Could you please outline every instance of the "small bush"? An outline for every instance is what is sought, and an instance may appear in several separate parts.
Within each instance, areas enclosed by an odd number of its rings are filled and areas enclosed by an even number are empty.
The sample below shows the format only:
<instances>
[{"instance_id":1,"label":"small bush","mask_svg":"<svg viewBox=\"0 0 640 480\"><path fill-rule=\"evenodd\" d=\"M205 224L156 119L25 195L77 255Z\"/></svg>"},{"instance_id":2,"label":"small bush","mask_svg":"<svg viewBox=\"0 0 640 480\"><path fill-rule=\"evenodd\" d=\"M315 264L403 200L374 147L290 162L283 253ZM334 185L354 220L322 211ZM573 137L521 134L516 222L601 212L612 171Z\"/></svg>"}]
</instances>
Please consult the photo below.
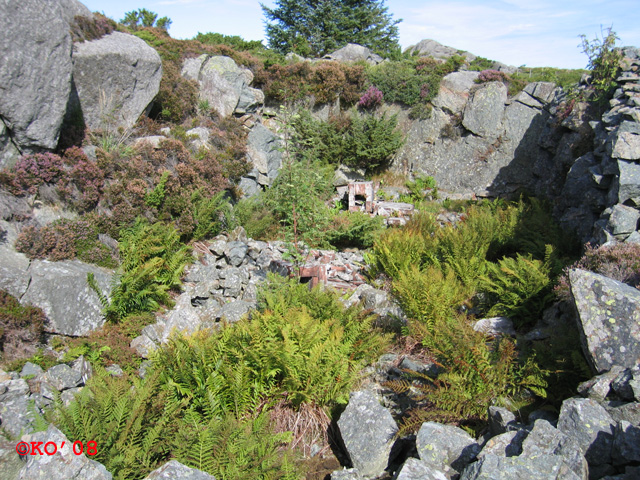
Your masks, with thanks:
<instances>
[{"instance_id":1,"label":"small bush","mask_svg":"<svg viewBox=\"0 0 640 480\"><path fill-rule=\"evenodd\" d=\"M577 268L594 272L609 277L637 288L640 288L640 245L628 243L622 243L614 245L598 247L586 244L584 255L576 262L564 270L554 291L562 299L570 299L570 287L568 277L569 270Z\"/></svg>"},{"instance_id":2,"label":"small bush","mask_svg":"<svg viewBox=\"0 0 640 480\"><path fill-rule=\"evenodd\" d=\"M70 28L73 41L76 43L81 43L85 41L89 41L96 40L115 31L118 25L112 20L97 12L93 14L91 18L79 15L76 15L70 24Z\"/></svg>"},{"instance_id":3,"label":"small bush","mask_svg":"<svg viewBox=\"0 0 640 480\"><path fill-rule=\"evenodd\" d=\"M378 107L382 104L384 100L384 96L381 90L372 85L360 98L358 102L358 107L365 109L373 109Z\"/></svg>"},{"instance_id":4,"label":"small bush","mask_svg":"<svg viewBox=\"0 0 640 480\"><path fill-rule=\"evenodd\" d=\"M63 162L60 156L50 153L24 155L18 160L12 171L7 173L2 177L5 184L14 195L36 194L40 185L55 183L63 173Z\"/></svg>"},{"instance_id":5,"label":"small bush","mask_svg":"<svg viewBox=\"0 0 640 480\"><path fill-rule=\"evenodd\" d=\"M3 363L11 362L19 357L27 357L33 355L36 350L36 345L40 342L46 317L41 309L31 306L22 306L17 299L4 290L0 290L0 346L1 358Z\"/></svg>"}]
</instances>

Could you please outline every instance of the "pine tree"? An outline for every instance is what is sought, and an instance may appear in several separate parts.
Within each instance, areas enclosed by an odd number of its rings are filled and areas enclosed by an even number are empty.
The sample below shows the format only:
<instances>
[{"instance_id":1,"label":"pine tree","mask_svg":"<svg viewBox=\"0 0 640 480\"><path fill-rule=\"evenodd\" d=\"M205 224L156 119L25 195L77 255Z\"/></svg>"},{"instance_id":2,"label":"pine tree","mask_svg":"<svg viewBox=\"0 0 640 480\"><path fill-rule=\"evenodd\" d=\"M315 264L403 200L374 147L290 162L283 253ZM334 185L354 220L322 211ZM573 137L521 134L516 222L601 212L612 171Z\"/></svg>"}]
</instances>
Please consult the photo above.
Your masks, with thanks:
<instances>
[{"instance_id":1,"label":"pine tree","mask_svg":"<svg viewBox=\"0 0 640 480\"><path fill-rule=\"evenodd\" d=\"M276 8L272 9L262 4L262 8L267 18L266 32L271 48L281 53L295 52L305 56L321 56L344 46L349 43L356 43L370 48L377 53L387 56L399 52L397 24L402 20L394 20L382 1L366 0L278 0Z\"/></svg>"}]
</instances>

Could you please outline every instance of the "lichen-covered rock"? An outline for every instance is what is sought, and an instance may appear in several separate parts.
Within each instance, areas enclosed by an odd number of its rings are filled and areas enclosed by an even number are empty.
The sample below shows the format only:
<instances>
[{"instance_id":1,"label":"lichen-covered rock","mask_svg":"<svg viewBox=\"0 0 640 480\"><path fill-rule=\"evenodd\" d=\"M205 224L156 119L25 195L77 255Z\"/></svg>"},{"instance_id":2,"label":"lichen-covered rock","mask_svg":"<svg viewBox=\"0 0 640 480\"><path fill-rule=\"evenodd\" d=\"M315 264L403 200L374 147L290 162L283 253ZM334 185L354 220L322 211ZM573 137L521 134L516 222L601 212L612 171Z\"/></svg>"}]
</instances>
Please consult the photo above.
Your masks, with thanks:
<instances>
[{"instance_id":1,"label":"lichen-covered rock","mask_svg":"<svg viewBox=\"0 0 640 480\"><path fill-rule=\"evenodd\" d=\"M553 455L542 455L535 457L520 456L516 457L504 457L492 455L487 455L466 468L459 480L582 480L566 467L561 457Z\"/></svg>"},{"instance_id":2,"label":"lichen-covered rock","mask_svg":"<svg viewBox=\"0 0 640 480\"><path fill-rule=\"evenodd\" d=\"M415 458L408 458L403 465L394 480L448 480L447 475L443 472L436 469Z\"/></svg>"},{"instance_id":3,"label":"lichen-covered rock","mask_svg":"<svg viewBox=\"0 0 640 480\"><path fill-rule=\"evenodd\" d=\"M494 336L515 336L516 332L512 320L507 317L492 317L478 320L473 327L475 331L483 332L484 334Z\"/></svg>"},{"instance_id":4,"label":"lichen-covered rock","mask_svg":"<svg viewBox=\"0 0 640 480\"><path fill-rule=\"evenodd\" d=\"M619 204L618 204L613 207L608 220L607 229L614 235L620 235L629 234L636 231L637 225L640 218L640 212L634 208Z\"/></svg>"},{"instance_id":5,"label":"lichen-covered rock","mask_svg":"<svg viewBox=\"0 0 640 480\"><path fill-rule=\"evenodd\" d=\"M589 465L599 465L611 463L611 453L613 438L613 433L616 423L605 409L592 399L571 398L564 401L562 405L558 422L558 430L576 441L584 455Z\"/></svg>"},{"instance_id":6,"label":"lichen-covered rock","mask_svg":"<svg viewBox=\"0 0 640 480\"><path fill-rule=\"evenodd\" d=\"M634 205L640 205L640 163L622 160L618 160L617 165L619 174L617 176L617 203L621 204L625 204L629 201L633 202Z\"/></svg>"},{"instance_id":7,"label":"lichen-covered rock","mask_svg":"<svg viewBox=\"0 0 640 480\"><path fill-rule=\"evenodd\" d=\"M611 385L618 375L623 371L622 367L614 366L611 370L579 384L578 389L578 393L582 396L592 398L597 401L603 401L609 393L611 389Z\"/></svg>"},{"instance_id":8,"label":"lichen-covered rock","mask_svg":"<svg viewBox=\"0 0 640 480\"><path fill-rule=\"evenodd\" d=\"M6 140L0 146L0 167L11 165L17 161L15 145L22 151L29 152L56 148L71 89L72 63L71 59L72 39L58 3L45 0L22 0L18 1L4 1L0 3L0 44L3 52L0 64L0 83L2 90L0 97L0 124L4 123L6 129L3 136ZM14 153L4 155L5 148Z\"/></svg>"},{"instance_id":9,"label":"lichen-covered rock","mask_svg":"<svg viewBox=\"0 0 640 480\"><path fill-rule=\"evenodd\" d=\"M569 274L572 295L578 314L579 325L585 355L597 373L601 373L609 370L615 365L626 367L633 367L640 356L640 292L636 289L620 282L595 273L574 268Z\"/></svg>"},{"instance_id":10,"label":"lichen-covered rock","mask_svg":"<svg viewBox=\"0 0 640 480\"><path fill-rule=\"evenodd\" d=\"M203 471L193 468L188 467L175 460L171 460L166 464L150 473L144 480L215 480L215 477Z\"/></svg>"},{"instance_id":11,"label":"lichen-covered rock","mask_svg":"<svg viewBox=\"0 0 640 480\"><path fill-rule=\"evenodd\" d=\"M371 65L375 65L382 62L383 58L372 52L369 48L356 44L350 43L345 46L323 57L326 59L343 62L356 62L363 61Z\"/></svg>"},{"instance_id":12,"label":"lichen-covered rock","mask_svg":"<svg viewBox=\"0 0 640 480\"><path fill-rule=\"evenodd\" d=\"M488 409L489 426L491 434L495 436L506 432L512 429L516 426L516 418L514 414L506 408L502 407L490 406Z\"/></svg>"},{"instance_id":13,"label":"lichen-covered rock","mask_svg":"<svg viewBox=\"0 0 640 480\"><path fill-rule=\"evenodd\" d=\"M257 111L264 102L264 94L259 90L248 87L253 80L253 74L246 68L238 66L231 58L223 56L202 55L196 58L186 59L183 65L182 74L185 78L199 82L200 89L200 98L209 102L211 108L215 109L222 117L231 116L234 112L242 114Z\"/></svg>"},{"instance_id":14,"label":"lichen-covered rock","mask_svg":"<svg viewBox=\"0 0 640 480\"><path fill-rule=\"evenodd\" d=\"M363 477L370 477L380 475L387 466L395 435L398 428L390 412L380 404L376 397L371 392L365 391L351 393L349 403L338 421L338 427L348 455L353 465Z\"/></svg>"},{"instance_id":15,"label":"lichen-covered rock","mask_svg":"<svg viewBox=\"0 0 640 480\"><path fill-rule=\"evenodd\" d=\"M613 140L612 150L611 154L612 158L635 161L640 160L640 123L628 121L623 121L620 125L616 134Z\"/></svg>"},{"instance_id":16,"label":"lichen-covered rock","mask_svg":"<svg viewBox=\"0 0 640 480\"><path fill-rule=\"evenodd\" d=\"M540 455L556 455L560 456L567 467L579 478L583 480L588 480L588 464L579 445L576 440L555 428L548 422L544 420L539 420L534 423L534 426L522 443L522 455L528 457L534 457Z\"/></svg>"},{"instance_id":17,"label":"lichen-covered rock","mask_svg":"<svg viewBox=\"0 0 640 480\"><path fill-rule=\"evenodd\" d=\"M149 106L158 93L162 72L162 64L159 54L142 39L122 32L114 32L99 39L74 45L73 62L73 77L83 117L87 126L92 129L108 129L115 131L120 127L131 128L139 117Z\"/></svg>"},{"instance_id":18,"label":"lichen-covered rock","mask_svg":"<svg viewBox=\"0 0 640 480\"><path fill-rule=\"evenodd\" d=\"M460 472L475 458L480 451L480 447L476 441L462 429L452 426L431 422L424 422L417 435L416 442L417 451L421 461L435 468L442 469L445 473L452 474L451 469Z\"/></svg>"},{"instance_id":19,"label":"lichen-covered rock","mask_svg":"<svg viewBox=\"0 0 640 480\"><path fill-rule=\"evenodd\" d=\"M522 443L528 433L524 430L514 430L494 436L485 443L477 457L480 458L487 455L493 455L509 457L521 455L522 451Z\"/></svg>"},{"instance_id":20,"label":"lichen-covered rock","mask_svg":"<svg viewBox=\"0 0 640 480\"><path fill-rule=\"evenodd\" d=\"M96 293L89 286L87 282L87 273L93 273L96 281L100 288L108 295L111 287L111 275L103 269L77 261L52 262L36 260L32 264L30 269L31 281L25 294L21 299L21 303L34 305L42 309L49 320L45 325L45 330L54 333L72 336L83 336L104 325L105 319L102 313L102 306Z\"/></svg>"},{"instance_id":21,"label":"lichen-covered rock","mask_svg":"<svg viewBox=\"0 0 640 480\"><path fill-rule=\"evenodd\" d=\"M57 451L54 455L43 454L27 455L26 464L19 473L18 480L54 480L58 479L73 480L111 480L112 476L103 465L93 460L88 459L85 454L77 455L73 452L73 442L69 441L64 434L51 424L45 432L39 432L31 435L27 442L41 442L42 447L50 441L57 446ZM50 452L53 447L49 447Z\"/></svg>"},{"instance_id":22,"label":"lichen-covered rock","mask_svg":"<svg viewBox=\"0 0 640 480\"><path fill-rule=\"evenodd\" d=\"M489 139L494 140L498 137L501 129L507 98L507 89L503 83L499 82L490 82L483 85L474 92L472 94L465 108L462 122L465 127L476 135Z\"/></svg>"},{"instance_id":23,"label":"lichen-covered rock","mask_svg":"<svg viewBox=\"0 0 640 480\"><path fill-rule=\"evenodd\" d=\"M433 105L453 114L459 115L463 112L469 98L469 93L472 87L476 86L475 80L478 78L479 72L466 71L462 72L454 72L443 77L438 94L433 101Z\"/></svg>"}]
</instances>

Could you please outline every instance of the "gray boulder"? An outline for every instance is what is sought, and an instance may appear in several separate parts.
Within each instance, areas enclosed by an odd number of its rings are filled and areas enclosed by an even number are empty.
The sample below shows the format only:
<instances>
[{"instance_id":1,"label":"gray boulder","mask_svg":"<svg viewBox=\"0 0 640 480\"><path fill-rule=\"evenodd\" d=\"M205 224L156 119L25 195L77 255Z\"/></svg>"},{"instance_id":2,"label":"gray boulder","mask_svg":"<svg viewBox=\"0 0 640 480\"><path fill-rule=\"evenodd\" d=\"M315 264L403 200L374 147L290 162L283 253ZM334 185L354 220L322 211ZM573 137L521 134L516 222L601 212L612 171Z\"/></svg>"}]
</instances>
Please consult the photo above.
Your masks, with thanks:
<instances>
[{"instance_id":1,"label":"gray boulder","mask_svg":"<svg viewBox=\"0 0 640 480\"><path fill-rule=\"evenodd\" d=\"M28 398L30 390L27 382L23 379L7 380L0 384L0 425L3 430L13 438L18 438L23 434L33 431L33 424L35 420L35 410L30 407Z\"/></svg>"},{"instance_id":2,"label":"gray boulder","mask_svg":"<svg viewBox=\"0 0 640 480\"><path fill-rule=\"evenodd\" d=\"M148 108L158 92L162 73L162 63L159 54L143 40L135 36L119 32L114 32L99 39L74 45L73 58L73 78L78 95L79 103L85 123L89 128L116 131L119 127L130 128Z\"/></svg>"},{"instance_id":3,"label":"gray boulder","mask_svg":"<svg viewBox=\"0 0 640 480\"><path fill-rule=\"evenodd\" d=\"M571 398L564 401L562 405L558 422L558 430L577 442L589 465L597 466L611 463L611 455L614 430L616 423L605 409L592 399Z\"/></svg>"},{"instance_id":4,"label":"gray boulder","mask_svg":"<svg viewBox=\"0 0 640 480\"><path fill-rule=\"evenodd\" d=\"M640 218L640 212L634 208L619 204L617 204L612 208L607 225L607 229L614 235L621 235L630 234L636 230L638 222Z\"/></svg>"},{"instance_id":5,"label":"gray boulder","mask_svg":"<svg viewBox=\"0 0 640 480\"><path fill-rule=\"evenodd\" d=\"M512 320L507 317L492 317L478 320L473 327L474 330L492 336L515 336L516 332Z\"/></svg>"},{"instance_id":6,"label":"gray boulder","mask_svg":"<svg viewBox=\"0 0 640 480\"><path fill-rule=\"evenodd\" d=\"M236 300L224 305L218 310L217 315L218 319L232 323L234 323L238 321L250 312L256 308L256 304L254 303L242 300Z\"/></svg>"},{"instance_id":7,"label":"gray boulder","mask_svg":"<svg viewBox=\"0 0 640 480\"><path fill-rule=\"evenodd\" d=\"M353 465L363 477L371 477L380 475L387 466L395 435L398 430L397 426L390 412L380 404L376 397L369 391L360 391L351 393L349 403L338 421L338 427L348 455Z\"/></svg>"},{"instance_id":8,"label":"gray boulder","mask_svg":"<svg viewBox=\"0 0 640 480\"><path fill-rule=\"evenodd\" d=\"M521 455L522 451L522 443L528 433L524 430L513 430L492 437L485 443L477 457L479 459L487 455L493 455L509 457Z\"/></svg>"},{"instance_id":9,"label":"gray boulder","mask_svg":"<svg viewBox=\"0 0 640 480\"><path fill-rule=\"evenodd\" d=\"M621 372L623 369L618 366L614 366L610 371L592 378L591 379L581 383L578 387L578 393L582 396L592 398L597 401L602 401L607 397L610 392L612 383Z\"/></svg>"},{"instance_id":10,"label":"gray boulder","mask_svg":"<svg viewBox=\"0 0 640 480\"><path fill-rule=\"evenodd\" d=\"M52 262L36 260L32 264L30 269L31 281L25 294L21 299L21 304L30 304L41 308L46 314L48 321L45 325L45 330L53 333L72 336L83 336L102 326L105 321L97 294L90 288L87 282L87 273L93 273L96 281L103 292L109 296L111 285L111 275L103 269L77 261Z\"/></svg>"},{"instance_id":11,"label":"gray boulder","mask_svg":"<svg viewBox=\"0 0 640 480\"><path fill-rule=\"evenodd\" d=\"M620 126L612 142L612 158L632 161L636 161L640 160L640 124L629 121L623 121Z\"/></svg>"},{"instance_id":12,"label":"gray boulder","mask_svg":"<svg viewBox=\"0 0 640 480\"><path fill-rule=\"evenodd\" d=\"M30 263L29 259L23 254L15 251L12 245L14 240L5 242L0 241L0 289L4 290L15 297L20 298L26 291L29 285L30 275L28 271ZM0 229L3 222L0 221Z\"/></svg>"},{"instance_id":13,"label":"gray boulder","mask_svg":"<svg viewBox=\"0 0 640 480\"><path fill-rule=\"evenodd\" d=\"M469 94L472 87L476 86L475 80L478 78L479 72L465 71L451 73L442 78L438 94L433 101L434 106L440 108L453 114L462 114L469 98Z\"/></svg>"},{"instance_id":14,"label":"gray boulder","mask_svg":"<svg viewBox=\"0 0 640 480\"><path fill-rule=\"evenodd\" d=\"M502 82L490 82L483 85L474 92L472 94L465 108L462 122L465 127L476 135L489 139L494 140L500 136L507 98L507 88Z\"/></svg>"},{"instance_id":15,"label":"gray boulder","mask_svg":"<svg viewBox=\"0 0 640 480\"><path fill-rule=\"evenodd\" d=\"M73 442L69 441L64 434L51 424L45 432L39 432L30 436L29 442L41 442L43 446L49 442L55 444L57 448L55 455L27 455L26 464L19 473L18 479L23 480L46 479L87 480L111 480L112 476L103 465L93 460L88 459L85 454L77 455L72 450ZM53 447L49 446L49 452Z\"/></svg>"},{"instance_id":16,"label":"gray boulder","mask_svg":"<svg viewBox=\"0 0 640 480\"><path fill-rule=\"evenodd\" d=\"M487 455L466 468L459 480L582 480L566 467L561 457L553 455L542 455L534 457L519 456L515 457L505 457L493 455Z\"/></svg>"},{"instance_id":17,"label":"gray boulder","mask_svg":"<svg viewBox=\"0 0 640 480\"><path fill-rule=\"evenodd\" d=\"M277 176L282 164L281 140L270 130L258 122L251 130L247 138L247 161L252 164L257 173L255 177L260 185L268 186Z\"/></svg>"},{"instance_id":18,"label":"gray boulder","mask_svg":"<svg viewBox=\"0 0 640 480\"><path fill-rule=\"evenodd\" d=\"M417 451L421 461L432 467L444 470L448 474L452 474L451 469L460 472L477 456L481 449L476 441L462 429L452 426L431 422L424 422L417 435L416 442Z\"/></svg>"},{"instance_id":19,"label":"gray boulder","mask_svg":"<svg viewBox=\"0 0 640 480\"><path fill-rule=\"evenodd\" d=\"M13 155L17 152L32 152L41 149L54 149L57 144L71 89L72 63L71 59L72 39L58 3L44 0L25 0L21 1L5 1L0 4L0 42L3 52L0 67L0 83L2 90L0 97L0 125L4 133L0 135L0 167L11 165L18 159Z\"/></svg>"},{"instance_id":20,"label":"gray boulder","mask_svg":"<svg viewBox=\"0 0 640 480\"><path fill-rule=\"evenodd\" d=\"M611 386L618 396L624 400L631 401L636 401L640 402L640 365L638 365L631 369L626 369L618 374L612 381Z\"/></svg>"},{"instance_id":21,"label":"gray boulder","mask_svg":"<svg viewBox=\"0 0 640 480\"><path fill-rule=\"evenodd\" d=\"M349 43L345 46L323 57L325 59L343 62L354 62L363 61L371 65L377 65L383 61L382 57L372 52L369 48L356 44Z\"/></svg>"},{"instance_id":22,"label":"gray boulder","mask_svg":"<svg viewBox=\"0 0 640 480\"><path fill-rule=\"evenodd\" d=\"M447 475L443 472L436 469L414 458L408 458L403 465L394 480L448 480Z\"/></svg>"},{"instance_id":23,"label":"gray boulder","mask_svg":"<svg viewBox=\"0 0 640 480\"><path fill-rule=\"evenodd\" d=\"M421 56L429 56L437 59L441 59L445 60L452 56L461 54L470 61L476 58L475 55L471 54L468 52L460 51L452 47L443 45L436 41L431 39L423 39L415 45L413 45L407 48L406 52L413 54L416 53Z\"/></svg>"},{"instance_id":24,"label":"gray boulder","mask_svg":"<svg viewBox=\"0 0 640 480\"><path fill-rule=\"evenodd\" d=\"M597 373L610 370L615 364L625 367L634 367L640 355L640 293L637 289L607 277L579 269L572 269L569 274L572 295L578 314L578 326L580 330L583 348L585 355Z\"/></svg>"},{"instance_id":25,"label":"gray boulder","mask_svg":"<svg viewBox=\"0 0 640 480\"><path fill-rule=\"evenodd\" d=\"M264 94L259 90L249 87L253 79L253 74L246 68L238 66L231 58L224 56L201 55L199 57L185 60L182 71L183 77L198 82L200 89L200 98L209 102L211 108L215 109L221 116L226 117L236 113L241 114L255 112L264 104Z\"/></svg>"},{"instance_id":26,"label":"gray boulder","mask_svg":"<svg viewBox=\"0 0 640 480\"><path fill-rule=\"evenodd\" d=\"M622 421L617 424L612 449L612 457L614 465L636 464L640 462L640 427L633 425L626 421Z\"/></svg>"},{"instance_id":27,"label":"gray boulder","mask_svg":"<svg viewBox=\"0 0 640 480\"><path fill-rule=\"evenodd\" d=\"M488 411L489 427L492 435L499 435L515 428L517 424L515 415L510 411L503 407L489 406Z\"/></svg>"},{"instance_id":28,"label":"gray boulder","mask_svg":"<svg viewBox=\"0 0 640 480\"><path fill-rule=\"evenodd\" d=\"M617 203L625 204L629 201L633 202L635 206L640 206L640 163L622 160L618 160L617 165L619 173L617 176L618 183L617 188Z\"/></svg>"},{"instance_id":29,"label":"gray boulder","mask_svg":"<svg viewBox=\"0 0 640 480\"><path fill-rule=\"evenodd\" d=\"M203 471L193 468L188 467L175 460L170 461L158 469L150 473L144 480L215 480L215 477Z\"/></svg>"},{"instance_id":30,"label":"gray boulder","mask_svg":"<svg viewBox=\"0 0 640 480\"><path fill-rule=\"evenodd\" d=\"M46 398L55 399L55 393L84 385L81 373L64 364L60 364L50 368L41 378L40 383L40 391Z\"/></svg>"},{"instance_id":31,"label":"gray boulder","mask_svg":"<svg viewBox=\"0 0 640 480\"><path fill-rule=\"evenodd\" d=\"M57 0L57 2L61 8L61 12L63 17L68 24L71 24L75 21L75 17L78 16L84 17L92 19L93 15L91 11L83 4L77 0Z\"/></svg>"},{"instance_id":32,"label":"gray boulder","mask_svg":"<svg viewBox=\"0 0 640 480\"><path fill-rule=\"evenodd\" d=\"M529 457L535 457L541 455L556 455L561 457L565 465L580 479L587 480L588 476L588 465L581 448L576 440L559 430L555 428L548 422L544 420L537 420L534 424L533 428L522 443L522 456Z\"/></svg>"}]
</instances>

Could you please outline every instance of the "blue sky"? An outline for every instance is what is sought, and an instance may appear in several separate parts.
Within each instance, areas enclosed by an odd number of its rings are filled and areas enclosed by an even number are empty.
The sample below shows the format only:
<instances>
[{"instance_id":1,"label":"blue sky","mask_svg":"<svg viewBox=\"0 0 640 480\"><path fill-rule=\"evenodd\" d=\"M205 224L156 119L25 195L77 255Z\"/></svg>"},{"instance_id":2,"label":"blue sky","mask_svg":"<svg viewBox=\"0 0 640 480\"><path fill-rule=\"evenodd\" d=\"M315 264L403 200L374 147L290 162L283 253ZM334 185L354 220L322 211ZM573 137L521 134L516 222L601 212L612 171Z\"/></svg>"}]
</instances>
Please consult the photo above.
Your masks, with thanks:
<instances>
[{"instance_id":1,"label":"blue sky","mask_svg":"<svg viewBox=\"0 0 640 480\"><path fill-rule=\"evenodd\" d=\"M612 26L620 39L618 45L640 46L640 4L637 0L452 0L388 0L385 4L394 18L404 20L399 25L401 45L405 48L423 39L430 38L444 44L511 65L544 66L571 68L585 68L587 59L579 47L580 41L579 35L584 34L590 39L601 35L602 30ZM84 4L92 11L99 11L116 20L122 19L125 12L144 7L173 20L169 33L175 38L191 38L199 32L215 32L230 35L239 35L248 40L264 40L264 17L258 0L83 0ZM265 0L266 5L273 6L275 1Z\"/></svg>"}]
</instances>

